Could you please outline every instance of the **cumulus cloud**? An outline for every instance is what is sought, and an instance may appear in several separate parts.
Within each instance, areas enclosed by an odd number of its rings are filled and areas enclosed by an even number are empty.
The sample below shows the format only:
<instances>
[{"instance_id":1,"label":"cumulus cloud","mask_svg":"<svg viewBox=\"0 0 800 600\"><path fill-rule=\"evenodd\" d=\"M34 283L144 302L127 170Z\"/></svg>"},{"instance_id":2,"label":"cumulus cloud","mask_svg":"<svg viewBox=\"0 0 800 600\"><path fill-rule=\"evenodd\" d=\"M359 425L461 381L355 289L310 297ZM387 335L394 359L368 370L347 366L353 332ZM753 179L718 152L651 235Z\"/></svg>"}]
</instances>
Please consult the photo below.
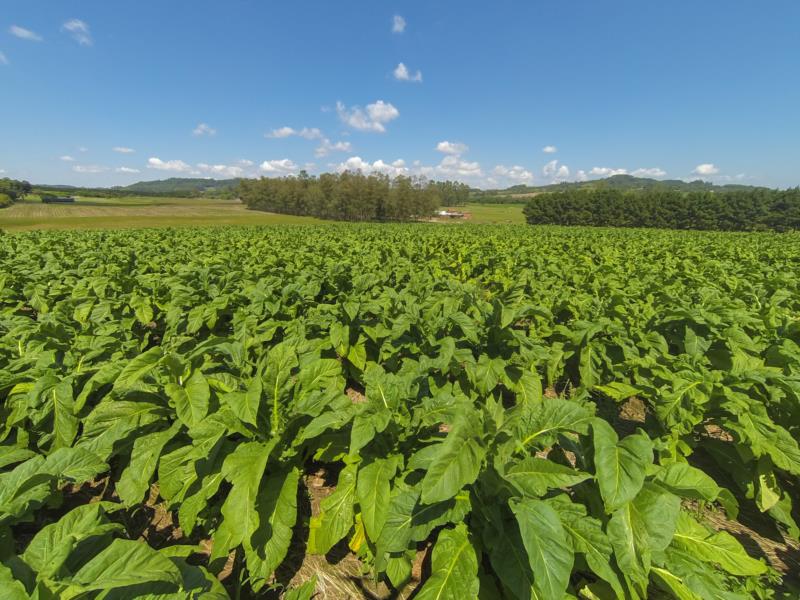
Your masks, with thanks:
<instances>
[{"instance_id":1,"label":"cumulus cloud","mask_svg":"<svg viewBox=\"0 0 800 600\"><path fill-rule=\"evenodd\" d=\"M30 41L40 42L44 39L40 35L32 31L17 25L12 25L9 29L10 33L18 38Z\"/></svg>"},{"instance_id":2,"label":"cumulus cloud","mask_svg":"<svg viewBox=\"0 0 800 600\"><path fill-rule=\"evenodd\" d=\"M181 160L174 160L164 161L157 157L152 157L148 159L148 168L165 171L171 171L185 173L193 171L192 167L188 164Z\"/></svg>"},{"instance_id":3,"label":"cumulus cloud","mask_svg":"<svg viewBox=\"0 0 800 600\"><path fill-rule=\"evenodd\" d=\"M122 166L124 167L119 167L114 170L118 173L129 174L136 174L140 173L140 170L135 168L128 167Z\"/></svg>"},{"instance_id":4,"label":"cumulus cloud","mask_svg":"<svg viewBox=\"0 0 800 600\"><path fill-rule=\"evenodd\" d=\"M238 164L232 165L218 164L214 165L203 163L197 164L197 169L200 173L212 176L219 176L227 178L239 178L244 177L246 173L245 168L252 165L252 161L242 161Z\"/></svg>"},{"instance_id":5,"label":"cumulus cloud","mask_svg":"<svg viewBox=\"0 0 800 600\"><path fill-rule=\"evenodd\" d=\"M343 103L337 102L336 109L341 121L353 128L362 131L384 133L386 130L386 124L399 117L399 111L393 105L382 100L379 100L374 103L367 105L365 109L358 106L354 106L350 108L346 107Z\"/></svg>"},{"instance_id":6,"label":"cumulus cloud","mask_svg":"<svg viewBox=\"0 0 800 600\"><path fill-rule=\"evenodd\" d=\"M299 166L289 159L282 159L280 160L271 160L262 162L260 168L263 172L283 175L291 173L299 170Z\"/></svg>"},{"instance_id":7,"label":"cumulus cloud","mask_svg":"<svg viewBox=\"0 0 800 600\"><path fill-rule=\"evenodd\" d=\"M569 177L570 173L568 166L564 165L560 165L558 160L552 160L543 167L543 175L554 180L563 180Z\"/></svg>"},{"instance_id":8,"label":"cumulus cloud","mask_svg":"<svg viewBox=\"0 0 800 600\"><path fill-rule=\"evenodd\" d=\"M413 74L410 72L405 64L401 62L396 67L393 72L395 79L399 81L418 82L422 82L422 74L420 70L418 70Z\"/></svg>"},{"instance_id":9,"label":"cumulus cloud","mask_svg":"<svg viewBox=\"0 0 800 600\"><path fill-rule=\"evenodd\" d=\"M503 177L516 183L522 183L526 184L531 182L535 179L533 173L521 166L517 165L511 167L507 167L503 165L497 165L492 172L495 176ZM491 183L496 183L496 180L488 182Z\"/></svg>"},{"instance_id":10,"label":"cumulus cloud","mask_svg":"<svg viewBox=\"0 0 800 600\"><path fill-rule=\"evenodd\" d=\"M616 175L624 175L628 173L627 169L619 168L599 167L595 167L590 170L589 174L594 176L603 177L610 177Z\"/></svg>"},{"instance_id":11,"label":"cumulus cloud","mask_svg":"<svg viewBox=\"0 0 800 600\"><path fill-rule=\"evenodd\" d=\"M207 123L201 122L197 126L193 131L193 135L198 136L212 136L216 135L217 131L208 125Z\"/></svg>"},{"instance_id":12,"label":"cumulus cloud","mask_svg":"<svg viewBox=\"0 0 800 600\"><path fill-rule=\"evenodd\" d=\"M400 34L404 32L407 24L405 18L399 15L394 15L392 23L392 32Z\"/></svg>"},{"instance_id":13,"label":"cumulus cloud","mask_svg":"<svg viewBox=\"0 0 800 600\"><path fill-rule=\"evenodd\" d=\"M131 148L118 146L111 149L115 152L125 154L130 154L135 152L135 150Z\"/></svg>"},{"instance_id":14,"label":"cumulus cloud","mask_svg":"<svg viewBox=\"0 0 800 600\"><path fill-rule=\"evenodd\" d=\"M542 152L548 154L552 154L557 153L558 150L556 146L552 145L548 145L542 148Z\"/></svg>"},{"instance_id":15,"label":"cumulus cloud","mask_svg":"<svg viewBox=\"0 0 800 600\"><path fill-rule=\"evenodd\" d=\"M69 155L62 155L64 156L60 156L59 158L61 161L70 162L74 162L75 160L75 158Z\"/></svg>"},{"instance_id":16,"label":"cumulus cloud","mask_svg":"<svg viewBox=\"0 0 800 600\"><path fill-rule=\"evenodd\" d=\"M70 34L73 39L81 45L86 46L91 46L93 42L89 26L83 21L79 19L71 19L63 24L62 29Z\"/></svg>"},{"instance_id":17,"label":"cumulus cloud","mask_svg":"<svg viewBox=\"0 0 800 600\"><path fill-rule=\"evenodd\" d=\"M359 171L366 174L375 173L381 173L393 177L401 175L406 175L409 171L402 159L398 159L390 163L388 163L380 159L371 163L358 156L353 156L336 166L336 170L341 173L347 171Z\"/></svg>"},{"instance_id":18,"label":"cumulus cloud","mask_svg":"<svg viewBox=\"0 0 800 600\"><path fill-rule=\"evenodd\" d=\"M0 51L0 65L7 65L9 64L9 60L8 59L4 53Z\"/></svg>"},{"instance_id":19,"label":"cumulus cloud","mask_svg":"<svg viewBox=\"0 0 800 600\"><path fill-rule=\"evenodd\" d=\"M459 142L442 141L437 144L436 150L442 153L450 155L461 155L468 152L469 148L467 145Z\"/></svg>"},{"instance_id":20,"label":"cumulus cloud","mask_svg":"<svg viewBox=\"0 0 800 600\"><path fill-rule=\"evenodd\" d=\"M108 168L103 166L97 165L73 165L73 171L78 173L87 174L93 174L102 173L108 171Z\"/></svg>"},{"instance_id":21,"label":"cumulus cloud","mask_svg":"<svg viewBox=\"0 0 800 600\"><path fill-rule=\"evenodd\" d=\"M637 177L643 177L660 178L666 176L667 172L660 168L641 168L634 170L631 174Z\"/></svg>"},{"instance_id":22,"label":"cumulus cloud","mask_svg":"<svg viewBox=\"0 0 800 600\"><path fill-rule=\"evenodd\" d=\"M285 126L265 134L265 137L275 139L282 139L294 136L298 136L308 140L322 139L323 135L320 129L316 128L304 128L300 130L296 130L291 127Z\"/></svg>"},{"instance_id":23,"label":"cumulus cloud","mask_svg":"<svg viewBox=\"0 0 800 600\"><path fill-rule=\"evenodd\" d=\"M449 176L472 177L482 177L483 175L479 162L471 162L463 160L460 156L452 154L444 157L440 164L436 168L436 173L442 175Z\"/></svg>"},{"instance_id":24,"label":"cumulus cloud","mask_svg":"<svg viewBox=\"0 0 800 600\"><path fill-rule=\"evenodd\" d=\"M333 152L352 152L352 143L340 141L334 143L327 138L323 138L319 146L315 150L315 157L323 157L327 156Z\"/></svg>"},{"instance_id":25,"label":"cumulus cloud","mask_svg":"<svg viewBox=\"0 0 800 600\"><path fill-rule=\"evenodd\" d=\"M708 176L715 175L719 173L719 168L712 163L705 163L697 166L691 173L702 176Z\"/></svg>"}]
</instances>

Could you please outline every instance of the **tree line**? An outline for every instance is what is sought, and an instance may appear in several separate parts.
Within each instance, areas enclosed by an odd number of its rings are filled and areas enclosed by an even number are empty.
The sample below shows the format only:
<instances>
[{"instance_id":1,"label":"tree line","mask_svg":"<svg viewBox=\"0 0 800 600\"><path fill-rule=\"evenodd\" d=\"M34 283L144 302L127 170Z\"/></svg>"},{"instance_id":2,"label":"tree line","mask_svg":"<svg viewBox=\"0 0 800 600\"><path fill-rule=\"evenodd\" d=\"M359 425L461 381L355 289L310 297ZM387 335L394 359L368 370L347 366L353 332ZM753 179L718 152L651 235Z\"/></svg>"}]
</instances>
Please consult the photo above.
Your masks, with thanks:
<instances>
[{"instance_id":1,"label":"tree line","mask_svg":"<svg viewBox=\"0 0 800 600\"><path fill-rule=\"evenodd\" d=\"M318 218L348 221L407 221L431 216L443 202L442 184L421 178L402 176L391 178L383 174L364 174L360 172L348 171L340 174L323 174L316 178L302 171L298 176L241 180L238 189L240 199L251 209L287 214L313 216Z\"/></svg>"},{"instance_id":2,"label":"tree line","mask_svg":"<svg viewBox=\"0 0 800 600\"><path fill-rule=\"evenodd\" d=\"M800 229L800 188L781 190L758 188L731 190L684 192L667 188L656 188L634 191L598 188L560 191L539 194L531 199L524 208L524 213L529 224L600 226L733 231L784 230Z\"/></svg>"},{"instance_id":3,"label":"tree line","mask_svg":"<svg viewBox=\"0 0 800 600\"><path fill-rule=\"evenodd\" d=\"M32 188L31 184L26 181L19 181L8 178L2 178L0 181L0 209L9 206L14 202L22 198L31 192Z\"/></svg>"}]
</instances>

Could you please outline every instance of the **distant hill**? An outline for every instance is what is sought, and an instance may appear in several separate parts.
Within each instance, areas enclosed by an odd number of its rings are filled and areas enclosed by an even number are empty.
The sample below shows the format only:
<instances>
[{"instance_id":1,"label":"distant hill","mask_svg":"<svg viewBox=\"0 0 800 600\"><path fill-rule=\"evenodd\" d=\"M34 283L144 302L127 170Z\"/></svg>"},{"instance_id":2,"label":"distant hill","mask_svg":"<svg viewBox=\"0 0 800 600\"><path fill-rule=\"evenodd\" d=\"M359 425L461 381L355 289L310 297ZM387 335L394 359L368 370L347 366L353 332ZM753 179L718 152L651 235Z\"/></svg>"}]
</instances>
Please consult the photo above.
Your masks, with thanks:
<instances>
[{"instance_id":1,"label":"distant hill","mask_svg":"<svg viewBox=\"0 0 800 600\"><path fill-rule=\"evenodd\" d=\"M662 180L624 175L615 175L607 178L578 182L566 182L542 186L517 185L503 190L492 190L480 191L475 195L516 195L529 194L568 189L605 188L629 190L640 190L661 187L685 192L696 191L705 191L724 190L747 189L759 186L750 186L738 184L719 185L701 180L688 182L681 180Z\"/></svg>"},{"instance_id":2,"label":"distant hill","mask_svg":"<svg viewBox=\"0 0 800 600\"><path fill-rule=\"evenodd\" d=\"M238 184L240 179L230 179L222 180L198 178L170 178L165 180L147 181L142 181L127 186L114 188L138 194L155 195L162 195L211 194L215 192L233 190Z\"/></svg>"},{"instance_id":3,"label":"distant hill","mask_svg":"<svg viewBox=\"0 0 800 600\"><path fill-rule=\"evenodd\" d=\"M65 193L78 196L101 197L157 196L170 197L185 197L183 198L206 196L221 198L230 198L235 197L239 179L231 179L221 180L198 178L169 178L171 179L138 182L127 186L117 186L109 188L86 188L67 185L35 185L34 190L39 192L58 193Z\"/></svg>"}]
</instances>

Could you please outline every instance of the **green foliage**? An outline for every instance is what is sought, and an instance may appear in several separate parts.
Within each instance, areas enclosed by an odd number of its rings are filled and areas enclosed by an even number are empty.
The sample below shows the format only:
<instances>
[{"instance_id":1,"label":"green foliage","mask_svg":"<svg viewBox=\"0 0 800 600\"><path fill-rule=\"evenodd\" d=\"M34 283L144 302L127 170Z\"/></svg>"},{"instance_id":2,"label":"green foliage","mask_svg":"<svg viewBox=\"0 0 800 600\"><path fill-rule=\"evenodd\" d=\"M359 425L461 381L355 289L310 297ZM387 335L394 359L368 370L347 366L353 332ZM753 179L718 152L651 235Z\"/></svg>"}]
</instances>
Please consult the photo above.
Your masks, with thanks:
<instances>
[{"instance_id":1,"label":"green foliage","mask_svg":"<svg viewBox=\"0 0 800 600\"><path fill-rule=\"evenodd\" d=\"M800 189L772 190L764 188L723 189L683 192L665 185L639 190L599 187L583 189L570 189L535 195L525 207L524 213L529 224L546 224L734 231L774 230L782 231L800 228Z\"/></svg>"},{"instance_id":2,"label":"green foliage","mask_svg":"<svg viewBox=\"0 0 800 600\"><path fill-rule=\"evenodd\" d=\"M238 189L239 197L249 208L278 213L309 216L344 221L405 221L429 217L442 202L444 197L461 203L467 198L462 185L451 182L440 183L400 176L391 179L385 175L347 171L340 174L325 174L313 178L302 171L298 177L264 178L257 180L241 180Z\"/></svg>"},{"instance_id":3,"label":"green foliage","mask_svg":"<svg viewBox=\"0 0 800 600\"><path fill-rule=\"evenodd\" d=\"M698 507L715 505L735 519L739 505L770 520L788 536L797 535L796 489L800 472L800 279L795 272L800 252L795 236L578 229L362 224L320 227L36 233L0 237L0 585L10 598L224 598L227 593L215 579L234 551L231 591L263 595L277 585L273 577L295 547L328 556L350 546L373 576L398 587L408 581L416 550L431 545L430 572L416 595L421 598L648 598L660 592L679 598L775 598L781 578L730 535L707 528ZM214 541L210 557L191 546L160 547L141 540L131 524L146 498L155 494L188 538ZM306 476L321 470L333 489L310 503L305 488ZM90 503L77 490L86 483L107 485L107 502ZM288 597L309 598L314 592L313 582L287 592Z\"/></svg>"}]
</instances>

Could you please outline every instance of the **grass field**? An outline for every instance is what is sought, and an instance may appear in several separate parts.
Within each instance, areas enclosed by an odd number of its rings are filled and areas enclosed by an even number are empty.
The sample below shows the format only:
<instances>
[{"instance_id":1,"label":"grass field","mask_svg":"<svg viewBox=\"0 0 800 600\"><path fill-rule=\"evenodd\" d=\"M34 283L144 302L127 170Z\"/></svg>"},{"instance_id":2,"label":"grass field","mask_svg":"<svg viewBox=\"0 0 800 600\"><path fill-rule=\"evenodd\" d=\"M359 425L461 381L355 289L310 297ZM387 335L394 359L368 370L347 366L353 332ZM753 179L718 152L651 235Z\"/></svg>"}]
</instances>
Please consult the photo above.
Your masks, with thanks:
<instances>
[{"instance_id":1,"label":"grass field","mask_svg":"<svg viewBox=\"0 0 800 600\"><path fill-rule=\"evenodd\" d=\"M39 229L99 229L223 225L316 224L317 219L250 211L236 200L167 198L151 197L107 198L81 198L75 204L44 204L34 199L16 204L0 212L0 229L8 231L21 231Z\"/></svg>"},{"instance_id":2,"label":"grass field","mask_svg":"<svg viewBox=\"0 0 800 600\"><path fill-rule=\"evenodd\" d=\"M9 232L42 229L110 229L187 226L232 225L313 224L322 222L314 218L261 212L248 210L239 201L200 198L135 197L123 198L96 198L80 197L75 204L43 204L35 197L0 211L0 228ZM470 219L464 220L442 221L454 224L472 223L477 224L504 224L525 223L521 205L488 205L472 204L453 210L461 210L470 214Z\"/></svg>"}]
</instances>

